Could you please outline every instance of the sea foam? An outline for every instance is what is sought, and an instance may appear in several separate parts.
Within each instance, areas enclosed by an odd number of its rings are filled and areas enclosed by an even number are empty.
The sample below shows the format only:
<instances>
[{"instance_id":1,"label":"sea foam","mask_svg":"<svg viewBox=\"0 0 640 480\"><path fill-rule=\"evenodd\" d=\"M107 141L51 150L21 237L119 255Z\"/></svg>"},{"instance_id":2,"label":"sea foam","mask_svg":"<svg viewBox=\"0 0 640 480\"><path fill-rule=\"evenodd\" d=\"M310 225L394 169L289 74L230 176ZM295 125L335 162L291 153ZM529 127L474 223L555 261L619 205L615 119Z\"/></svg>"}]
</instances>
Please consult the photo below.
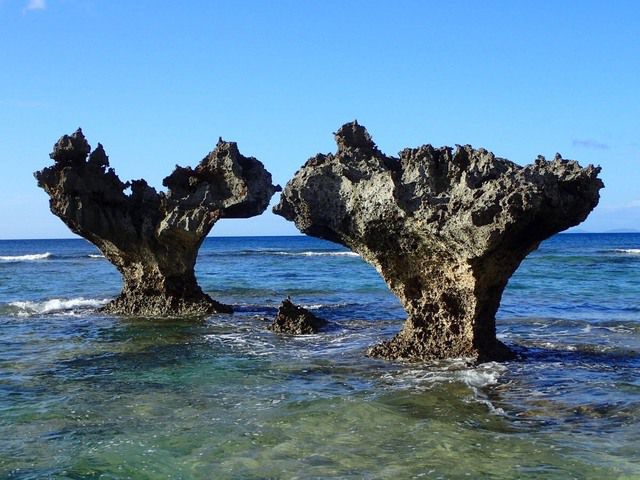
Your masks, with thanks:
<instances>
[{"instance_id":1,"label":"sea foam","mask_svg":"<svg viewBox=\"0 0 640 480\"><path fill-rule=\"evenodd\" d=\"M88 309L101 307L107 303L110 299L87 299L81 297L70 299L59 299L55 298L40 302L28 301L22 301L10 302L9 306L15 308L17 316L26 316L50 314L63 313L73 313L75 309Z\"/></svg>"},{"instance_id":2,"label":"sea foam","mask_svg":"<svg viewBox=\"0 0 640 480\"><path fill-rule=\"evenodd\" d=\"M473 389L481 388L497 384L503 374L507 371L507 367L497 362L490 362L475 366L470 365L471 359L460 358L440 361L426 368L408 369L384 374L383 378L396 386L416 388L431 388L434 384L458 382L463 383Z\"/></svg>"},{"instance_id":3,"label":"sea foam","mask_svg":"<svg viewBox=\"0 0 640 480\"><path fill-rule=\"evenodd\" d=\"M613 251L620 253L632 254L636 255L640 255L640 248L633 248L629 249L616 249Z\"/></svg>"},{"instance_id":4,"label":"sea foam","mask_svg":"<svg viewBox=\"0 0 640 480\"><path fill-rule=\"evenodd\" d=\"M49 252L34 254L29 254L14 256L0 256L0 262L13 262L34 261L43 260L48 258L53 255Z\"/></svg>"}]
</instances>

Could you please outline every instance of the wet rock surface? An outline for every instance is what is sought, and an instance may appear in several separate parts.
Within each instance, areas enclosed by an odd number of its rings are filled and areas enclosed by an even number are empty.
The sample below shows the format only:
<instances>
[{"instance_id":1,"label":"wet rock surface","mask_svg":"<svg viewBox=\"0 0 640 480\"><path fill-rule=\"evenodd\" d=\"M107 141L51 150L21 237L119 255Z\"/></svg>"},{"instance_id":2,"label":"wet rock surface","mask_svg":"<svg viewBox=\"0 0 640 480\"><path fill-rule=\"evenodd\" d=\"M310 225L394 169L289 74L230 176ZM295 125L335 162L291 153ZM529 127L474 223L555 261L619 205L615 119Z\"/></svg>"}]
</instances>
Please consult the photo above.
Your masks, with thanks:
<instances>
[{"instance_id":1,"label":"wet rock surface","mask_svg":"<svg viewBox=\"0 0 640 480\"><path fill-rule=\"evenodd\" d=\"M274 212L295 223L301 232L345 245L375 267L402 303L407 313L407 320L398 336L368 350L371 356L389 359L424 360L455 357L473 357L479 361L511 359L513 353L496 338L495 315L508 280L528 253L536 249L541 241L584 220L597 203L603 183L596 177L601 169L591 166L583 168L576 162L562 159L559 154L551 162L539 156L533 164L524 167L493 155L490 151L464 146L436 148L430 145L402 150L397 158L384 155L376 146L364 127L355 122L343 125L335 135L338 148L335 154L319 154L308 160L288 183Z\"/></svg>"},{"instance_id":2,"label":"wet rock surface","mask_svg":"<svg viewBox=\"0 0 640 480\"><path fill-rule=\"evenodd\" d=\"M273 186L271 176L256 158L242 156L234 142L219 141L215 148L194 168L177 166L173 173L163 180L167 192L158 192L143 179L123 183L109 165L109 160L101 144L93 151L79 128L74 134L61 137L50 156L55 164L34 173L38 183L50 196L50 208L72 231L92 242L121 272L125 283L121 294L103 309L109 313L153 316L202 314L232 311L231 307L212 300L197 284L194 268L199 247L216 222L223 218L246 218L260 214L265 210L272 196L281 187Z\"/></svg>"},{"instance_id":3,"label":"wet rock surface","mask_svg":"<svg viewBox=\"0 0 640 480\"><path fill-rule=\"evenodd\" d=\"M326 321L316 316L306 309L296 305L289 299L285 299L281 304L279 308L274 322L269 326L269 330L280 333L296 335L311 334L317 333L319 329L326 325Z\"/></svg>"}]
</instances>

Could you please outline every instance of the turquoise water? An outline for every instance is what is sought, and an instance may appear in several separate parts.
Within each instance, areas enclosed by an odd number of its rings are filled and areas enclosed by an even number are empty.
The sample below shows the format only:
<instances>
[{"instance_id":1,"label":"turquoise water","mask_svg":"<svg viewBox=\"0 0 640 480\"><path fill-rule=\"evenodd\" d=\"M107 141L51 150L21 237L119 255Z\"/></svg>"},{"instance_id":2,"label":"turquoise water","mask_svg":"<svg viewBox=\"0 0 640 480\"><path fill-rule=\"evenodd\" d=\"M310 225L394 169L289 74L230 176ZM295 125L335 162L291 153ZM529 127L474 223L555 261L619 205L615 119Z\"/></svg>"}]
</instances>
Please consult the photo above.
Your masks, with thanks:
<instances>
[{"instance_id":1,"label":"turquoise water","mask_svg":"<svg viewBox=\"0 0 640 480\"><path fill-rule=\"evenodd\" d=\"M463 360L426 364L389 363L365 358L366 347L398 332L405 314L372 267L338 246L307 237L211 238L202 245L196 272L203 288L217 300L235 305L236 313L199 319L133 319L102 315L93 310L118 293L121 281L115 269L84 240L0 241L0 478L208 479L321 478L558 478L640 478L640 234L571 234L552 237L526 260L508 285L497 320L499 338L524 356L521 361L472 367ZM330 322L328 329L318 335L291 337L275 335L265 329L286 294Z\"/></svg>"}]
</instances>

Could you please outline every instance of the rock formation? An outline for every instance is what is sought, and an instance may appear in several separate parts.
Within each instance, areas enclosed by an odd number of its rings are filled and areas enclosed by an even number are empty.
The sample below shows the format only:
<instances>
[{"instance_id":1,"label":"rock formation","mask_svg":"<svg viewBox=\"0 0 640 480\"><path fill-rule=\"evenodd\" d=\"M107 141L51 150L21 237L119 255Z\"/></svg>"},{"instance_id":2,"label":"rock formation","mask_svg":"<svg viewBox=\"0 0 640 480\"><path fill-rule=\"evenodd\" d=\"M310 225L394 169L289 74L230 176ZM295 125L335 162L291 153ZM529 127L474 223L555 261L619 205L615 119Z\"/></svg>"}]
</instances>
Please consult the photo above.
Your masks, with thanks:
<instances>
[{"instance_id":1,"label":"rock formation","mask_svg":"<svg viewBox=\"0 0 640 480\"><path fill-rule=\"evenodd\" d=\"M205 157L195 169L177 166L173 173L162 181L168 192L158 192L141 179L123 183L109 165L108 157L100 143L93 152L79 128L72 136L65 135L56 143L50 156L55 164L35 173L38 185L49 194L51 211L63 220L71 230L96 245L124 276L124 287L120 295L104 308L107 312L128 315L188 315L231 311L230 307L214 301L198 287L194 272L198 249L216 221L222 218L246 218L260 214L265 210L272 195L281 188L271 184L271 176L257 159L241 156L235 143L219 140L215 149Z\"/></svg>"},{"instance_id":2,"label":"rock formation","mask_svg":"<svg viewBox=\"0 0 640 480\"><path fill-rule=\"evenodd\" d=\"M319 329L326 325L326 321L317 317L306 309L294 304L287 298L281 304L274 322L269 327L273 332L297 335L317 333Z\"/></svg>"},{"instance_id":3,"label":"rock formation","mask_svg":"<svg viewBox=\"0 0 640 480\"><path fill-rule=\"evenodd\" d=\"M390 359L420 360L453 357L474 357L479 361L509 359L512 352L495 338L495 316L504 288L521 261L545 239L584 220L597 203L603 183L596 177L601 169L591 166L582 169L576 161L563 160L559 154L550 162L539 156L534 164L523 167L494 156L490 151L464 146L435 148L429 145L403 150L396 159L380 152L365 129L355 122L343 126L335 135L338 148L335 154L319 154L308 160L288 183L274 212L294 222L301 232L345 245L374 266L403 304L408 317L400 333L392 339L368 350L370 355Z\"/></svg>"}]
</instances>

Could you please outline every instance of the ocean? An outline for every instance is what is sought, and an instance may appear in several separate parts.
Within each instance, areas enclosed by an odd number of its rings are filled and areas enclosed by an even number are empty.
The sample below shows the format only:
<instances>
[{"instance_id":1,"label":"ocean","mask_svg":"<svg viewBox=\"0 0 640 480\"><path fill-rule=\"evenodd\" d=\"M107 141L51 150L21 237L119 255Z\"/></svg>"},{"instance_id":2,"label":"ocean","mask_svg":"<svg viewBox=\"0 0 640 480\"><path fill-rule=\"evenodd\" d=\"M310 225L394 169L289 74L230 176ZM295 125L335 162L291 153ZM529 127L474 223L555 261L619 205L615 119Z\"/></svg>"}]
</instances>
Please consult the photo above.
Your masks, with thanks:
<instances>
[{"instance_id":1,"label":"ocean","mask_svg":"<svg viewBox=\"0 0 640 480\"><path fill-rule=\"evenodd\" d=\"M120 291L121 277L90 243L80 239L0 241L0 478L13 479L300 479L323 478L358 479L464 478L515 479L639 479L640 471L640 234L562 234L549 239L526 259L508 284L497 319L498 338L522 355L518 361L470 365L463 359L424 364L407 364L366 358L365 348L397 333L406 315L374 269L341 246L307 237L208 238L200 250L196 270L199 283L214 299L234 306L235 314L193 319L118 318L95 311ZM330 322L320 334L296 337L277 335L266 329L286 295Z\"/></svg>"}]
</instances>

